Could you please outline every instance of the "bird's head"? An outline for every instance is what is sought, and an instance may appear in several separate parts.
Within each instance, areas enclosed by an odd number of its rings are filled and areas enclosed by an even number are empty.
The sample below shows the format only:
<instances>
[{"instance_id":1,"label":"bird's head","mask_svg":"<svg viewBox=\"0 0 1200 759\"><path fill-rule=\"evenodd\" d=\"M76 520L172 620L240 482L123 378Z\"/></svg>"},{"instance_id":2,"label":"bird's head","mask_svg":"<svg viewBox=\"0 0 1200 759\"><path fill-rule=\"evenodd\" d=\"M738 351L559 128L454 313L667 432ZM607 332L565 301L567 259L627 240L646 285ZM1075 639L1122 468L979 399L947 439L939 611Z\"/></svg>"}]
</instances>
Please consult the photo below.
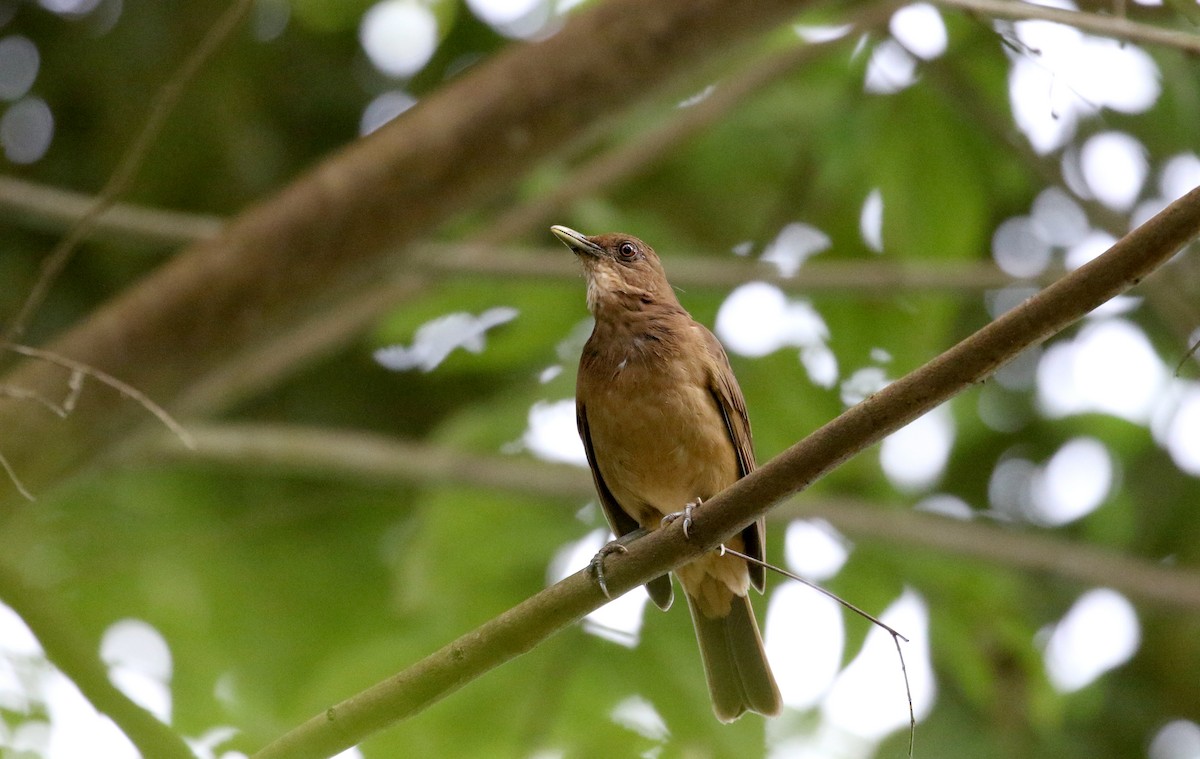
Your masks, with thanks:
<instances>
[{"instance_id":1,"label":"bird's head","mask_svg":"<svg viewBox=\"0 0 1200 759\"><path fill-rule=\"evenodd\" d=\"M639 310L650 304L678 304L655 250L639 239L628 234L612 233L588 237L568 227L556 225L551 227L551 232L576 254L582 264L587 281L587 300L589 308L594 315L612 308Z\"/></svg>"}]
</instances>

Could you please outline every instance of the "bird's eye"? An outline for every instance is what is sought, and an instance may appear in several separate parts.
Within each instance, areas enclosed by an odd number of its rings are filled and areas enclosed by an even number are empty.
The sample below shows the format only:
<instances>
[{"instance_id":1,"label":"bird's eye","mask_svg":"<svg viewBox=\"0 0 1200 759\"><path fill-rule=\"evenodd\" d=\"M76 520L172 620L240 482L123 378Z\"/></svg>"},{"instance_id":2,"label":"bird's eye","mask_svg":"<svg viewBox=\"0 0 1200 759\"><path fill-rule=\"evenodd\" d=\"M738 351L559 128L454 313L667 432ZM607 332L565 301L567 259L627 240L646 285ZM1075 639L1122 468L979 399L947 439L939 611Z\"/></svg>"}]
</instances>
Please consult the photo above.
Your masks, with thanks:
<instances>
[{"instance_id":1,"label":"bird's eye","mask_svg":"<svg viewBox=\"0 0 1200 759\"><path fill-rule=\"evenodd\" d=\"M628 240L620 244L618 248L618 255L625 260L632 260L637 256L638 250L636 245Z\"/></svg>"}]
</instances>

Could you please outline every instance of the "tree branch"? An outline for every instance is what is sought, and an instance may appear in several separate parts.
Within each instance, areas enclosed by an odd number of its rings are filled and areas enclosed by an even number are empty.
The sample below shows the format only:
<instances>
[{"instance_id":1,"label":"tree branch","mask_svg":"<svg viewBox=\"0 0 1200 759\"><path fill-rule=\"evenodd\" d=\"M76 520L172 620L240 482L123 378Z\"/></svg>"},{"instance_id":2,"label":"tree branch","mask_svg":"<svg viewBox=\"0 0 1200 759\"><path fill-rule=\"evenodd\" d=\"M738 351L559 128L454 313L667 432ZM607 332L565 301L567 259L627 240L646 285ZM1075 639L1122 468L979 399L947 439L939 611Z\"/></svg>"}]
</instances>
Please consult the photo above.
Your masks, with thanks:
<instances>
[{"instance_id":1,"label":"tree branch","mask_svg":"<svg viewBox=\"0 0 1200 759\"><path fill-rule=\"evenodd\" d=\"M175 246L215 237L225 221L219 217L145 207L130 203L111 202L105 210L95 215L86 233L89 238L99 236L142 244ZM55 232L70 228L79 223L99 201L97 197L8 176L0 176L0 209L33 227Z\"/></svg>"},{"instance_id":2,"label":"tree branch","mask_svg":"<svg viewBox=\"0 0 1200 759\"><path fill-rule=\"evenodd\" d=\"M490 491L506 491L574 502L594 497L593 484L585 469L520 457L476 454L364 432L249 423L192 425L195 450L187 451L169 436L159 436L133 455L135 460L206 462L258 471L274 470L386 482L469 485ZM1200 571L1165 565L1015 526L1011 529L976 521L964 521L906 510L889 510L851 499L795 499L776 509L771 516L782 523L797 518L821 517L852 536L892 545L914 546L1012 568L1044 572L1087 584L1111 587L1136 598L1170 607L1200 611Z\"/></svg>"},{"instance_id":3,"label":"tree branch","mask_svg":"<svg viewBox=\"0 0 1200 759\"><path fill-rule=\"evenodd\" d=\"M453 215L500 193L537 160L562 147L587 124L650 93L667 78L782 21L805 5L801 0L613 0L576 15L556 35L535 44L516 44L442 88L396 120L338 152L273 197L232 220L217 238L194 244L55 341L50 350L118 377L168 407L207 371L238 351L253 347L317 309L322 299L333 301L377 278L380 267L397 264L388 255L427 234ZM33 490L75 470L141 421L136 414L104 393L88 392L69 419L47 425L29 405L0 397L0 430L23 446L6 454L13 467ZM57 377L43 365L26 362L1 382L50 397Z\"/></svg>"},{"instance_id":4,"label":"tree branch","mask_svg":"<svg viewBox=\"0 0 1200 759\"><path fill-rule=\"evenodd\" d=\"M987 562L1000 566L1046 573L1073 580L1086 585L1109 587L1143 601L1200 613L1200 569L1169 566L1105 549L1026 530L1004 528L976 521L965 521L912 511L883 510L867 504L839 499L835 501L820 501L809 506L795 500L775 512L782 517L820 517L850 535L889 545L915 546Z\"/></svg>"},{"instance_id":5,"label":"tree branch","mask_svg":"<svg viewBox=\"0 0 1200 759\"><path fill-rule=\"evenodd\" d=\"M81 644L76 621L52 605L53 594L45 589L32 587L0 561L0 597L16 610L37 638L50 662L72 681L95 708L109 717L137 748L143 757L170 759L196 759L194 755L181 736L137 704L111 683L107 670L94 651Z\"/></svg>"},{"instance_id":6,"label":"tree branch","mask_svg":"<svg viewBox=\"0 0 1200 759\"><path fill-rule=\"evenodd\" d=\"M672 272L672 281L683 287L708 287L727 289L752 280L767 280L792 291L852 293L893 296L898 289L909 291L941 291L970 294L1011 285L1018 280L987 262L897 262L879 259L856 261L810 261L794 277L782 277L776 267L761 262L720 258L714 255L689 257L687 266ZM556 247L500 246L485 242L415 242L410 248L406 278L412 270L434 276L469 275L577 280L578 267ZM192 214L124 203L113 205L95 224L92 229L142 243L189 244L216 237L226 221L220 217ZM36 218L70 223L95 201L95 197L0 175L0 208L6 207ZM585 184L594 192L603 188L591 180ZM395 289L395 283L378 286L381 291ZM1047 285L1053 280L1047 275L1041 281ZM615 182L620 176L609 176Z\"/></svg>"},{"instance_id":7,"label":"tree branch","mask_svg":"<svg viewBox=\"0 0 1200 759\"><path fill-rule=\"evenodd\" d=\"M266 345L247 350L189 388L175 403L181 414L202 415L215 413L275 384L302 366L335 352L373 320L437 278L476 277L576 281L579 275L577 263L556 249L501 249L484 245L419 243L411 247L409 265L397 279L385 280L328 309L294 325L292 329ZM772 282L784 290L812 295L839 294L865 298L894 298L897 292L927 292L962 298L1021 282L1032 284L1052 282L1049 272L1035 280L1015 280L992 263L982 262L926 264L883 260L809 262L793 277L783 277L776 267L761 262L689 256L686 266L672 268L672 283L684 288L711 288L727 290L753 280Z\"/></svg>"},{"instance_id":8,"label":"tree branch","mask_svg":"<svg viewBox=\"0 0 1200 759\"><path fill-rule=\"evenodd\" d=\"M653 531L606 561L606 582L617 596L713 549L728 536L740 531L784 498L801 491L846 460L975 383L981 382L1024 350L1038 344L1114 296L1130 288L1200 233L1200 191L1198 187L1114 245L1108 252L1066 276L926 364L853 407L707 502L690 527L690 538L684 537L681 523ZM287 733L255 755L257 759L328 756L353 745L386 726L415 713L491 669L531 649L541 641L607 601L584 569L529 599L390 678L338 704Z\"/></svg>"},{"instance_id":9,"label":"tree branch","mask_svg":"<svg viewBox=\"0 0 1200 759\"><path fill-rule=\"evenodd\" d=\"M784 277L775 266L759 261L699 256L688 256L686 266L673 266L669 250L663 260L671 275L672 283L683 288L710 288L723 291L754 280L771 282L786 290L812 294L831 293L894 298L896 292L936 292L954 295L975 295L982 291L1035 280L1016 280L993 264L985 262L906 263L879 259L807 262L794 276ZM514 278L535 278L574 281L579 277L578 264L552 248L510 249L498 257L496 247L477 244L421 245L414 248L414 264L433 275L480 276ZM1049 273L1044 279L1046 284L1053 281Z\"/></svg>"},{"instance_id":10,"label":"tree branch","mask_svg":"<svg viewBox=\"0 0 1200 759\"><path fill-rule=\"evenodd\" d=\"M1193 54L1200 53L1200 36L1193 33L1171 30L1122 18L1056 8L1025 2L1013 2L1009 0L938 0L938 4L998 19L1019 20L1040 20L1056 22L1089 32L1122 40L1169 47Z\"/></svg>"}]
</instances>

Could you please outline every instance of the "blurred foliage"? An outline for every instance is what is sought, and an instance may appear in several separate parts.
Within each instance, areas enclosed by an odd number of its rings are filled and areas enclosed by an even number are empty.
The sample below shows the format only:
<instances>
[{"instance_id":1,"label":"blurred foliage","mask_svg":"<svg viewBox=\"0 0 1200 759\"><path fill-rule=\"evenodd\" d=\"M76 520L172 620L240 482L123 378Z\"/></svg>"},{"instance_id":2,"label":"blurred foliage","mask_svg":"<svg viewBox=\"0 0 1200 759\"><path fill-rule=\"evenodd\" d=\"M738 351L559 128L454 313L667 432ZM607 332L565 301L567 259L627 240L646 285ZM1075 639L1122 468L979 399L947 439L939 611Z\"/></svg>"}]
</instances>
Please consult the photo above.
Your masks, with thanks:
<instances>
[{"instance_id":1,"label":"blurred foliage","mask_svg":"<svg viewBox=\"0 0 1200 759\"><path fill-rule=\"evenodd\" d=\"M92 470L11 516L0 539L0 553L72 614L82 638L95 641L116 619L143 618L164 634L173 655L174 724L188 736L225 723L241 731L229 746L249 752L329 705L397 671L544 587L551 557L600 523L584 503L464 486L361 483L315 471L289 474L264 465L117 463ZM929 266L990 260L991 232L1049 185L1062 183L1022 142L1008 112L1005 53L998 34L975 18L946 13L950 48L939 60L920 64L917 84L891 96L863 92L866 51L834 50L771 85L637 175L575 205L557 221L590 231L621 228L652 240L671 272L750 240L756 256L788 221L816 224L833 239L820 261L876 260L859 233L861 206L872 189L883 193L883 260ZM929 603L938 702L918 731L918 757L1142 757L1153 734L1168 718L1200 716L1200 616L1139 605L1143 641L1133 660L1074 695L1056 693L1044 675L1037 633L1060 618L1084 589L1075 583L875 539L861 542L830 587L873 612L911 586ZM476 452L516 456L532 403L570 398L585 309L582 283L461 276L438 282L406 301L343 351L226 412L222 417L368 430ZM179 210L232 215L356 137L362 109L379 93L399 88L424 98L468 66L514 44L450 1L435 2L443 39L430 65L406 83L376 73L358 45L357 27L367 1L291 0L289 21L278 36L259 40L255 21L240 28L184 95L127 199ZM725 727L713 721L686 614L678 608L663 616L649 611L639 647L628 650L573 628L363 745L365 756L531 756L542 748L574 757L759 755L765 728L756 717ZM1145 427L1093 413L1054 421L1040 417L1031 387L1012 389L989 383L954 402L955 445L941 481L919 492L900 491L884 477L874 450L853 460L814 487L805 498L855 497L888 509L908 509L930 492L951 493L983 511L992 468L1012 451L1042 463L1065 441L1084 434L1102 441L1116 462L1116 484L1101 509L1052 533L1067 539L1186 566L1200 564L1200 482L1179 472ZM29 166L5 166L11 175L88 193L101 187L146 115L147 103L226 4L128 1L111 27L17 3L2 34L25 34L38 45L42 64L31 94L46 100L55 115L54 142L44 158ZM897 292L886 298L820 292L810 297L828 325L842 379L887 351L886 374L895 378L928 360L989 319L980 292ZM759 359L732 356L751 411L760 461L774 455L843 409L838 389L815 386L790 348ZM31 341L44 340L153 268L164 252L109 241L85 244L38 317ZM1105 112L1081 125L1081 135L1118 127L1139 137L1155 161L1195 146L1200 100L1196 62L1174 51L1149 49L1163 72L1163 94L1155 108L1136 117ZM422 323L452 311L480 312L495 305L519 308L519 318L490 332L483 353L455 352L432 373L389 373L370 359L372 348L410 340ZM532 199L570 177L574 161L635 139L674 117L682 92L637 108L559 159L535 167L513 196ZM0 313L13 314L55 236L8 223L0 225ZM664 744L610 720L614 705L635 693L653 702L671 732ZM1171 362L1183 352L1167 315L1146 304L1131 315ZM726 293L697 287L680 295L698 319L711 325ZM485 234L496 207L447 225L448 240ZM986 399L1017 421L1008 432L986 426L978 410ZM851 621L846 660L856 654L866 627ZM892 736L877 755L904 756L906 735ZM781 524L771 533L771 554L782 556ZM815 715L789 713L784 722L811 726ZM728 75L749 61L733 59L713 75ZM538 374L556 364L565 371L544 384ZM520 242L551 245L541 229ZM278 12L279 3L263 1L256 13ZM23 715L2 711L11 726Z\"/></svg>"}]
</instances>

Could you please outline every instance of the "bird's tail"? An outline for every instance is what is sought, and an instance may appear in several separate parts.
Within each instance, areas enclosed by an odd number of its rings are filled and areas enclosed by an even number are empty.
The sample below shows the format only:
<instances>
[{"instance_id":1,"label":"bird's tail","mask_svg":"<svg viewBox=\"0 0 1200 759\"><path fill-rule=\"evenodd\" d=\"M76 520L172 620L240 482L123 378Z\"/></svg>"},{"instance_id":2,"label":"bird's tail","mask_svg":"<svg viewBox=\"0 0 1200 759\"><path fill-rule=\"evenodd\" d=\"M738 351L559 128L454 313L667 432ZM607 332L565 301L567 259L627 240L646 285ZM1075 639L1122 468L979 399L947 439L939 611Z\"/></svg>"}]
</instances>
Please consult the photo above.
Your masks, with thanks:
<instances>
[{"instance_id":1,"label":"bird's tail","mask_svg":"<svg viewBox=\"0 0 1200 759\"><path fill-rule=\"evenodd\" d=\"M781 711L781 696L767 660L762 638L748 596L733 595L729 615L707 618L690 594L686 594L702 657L714 710L721 722L732 722L747 710L774 717Z\"/></svg>"}]
</instances>

